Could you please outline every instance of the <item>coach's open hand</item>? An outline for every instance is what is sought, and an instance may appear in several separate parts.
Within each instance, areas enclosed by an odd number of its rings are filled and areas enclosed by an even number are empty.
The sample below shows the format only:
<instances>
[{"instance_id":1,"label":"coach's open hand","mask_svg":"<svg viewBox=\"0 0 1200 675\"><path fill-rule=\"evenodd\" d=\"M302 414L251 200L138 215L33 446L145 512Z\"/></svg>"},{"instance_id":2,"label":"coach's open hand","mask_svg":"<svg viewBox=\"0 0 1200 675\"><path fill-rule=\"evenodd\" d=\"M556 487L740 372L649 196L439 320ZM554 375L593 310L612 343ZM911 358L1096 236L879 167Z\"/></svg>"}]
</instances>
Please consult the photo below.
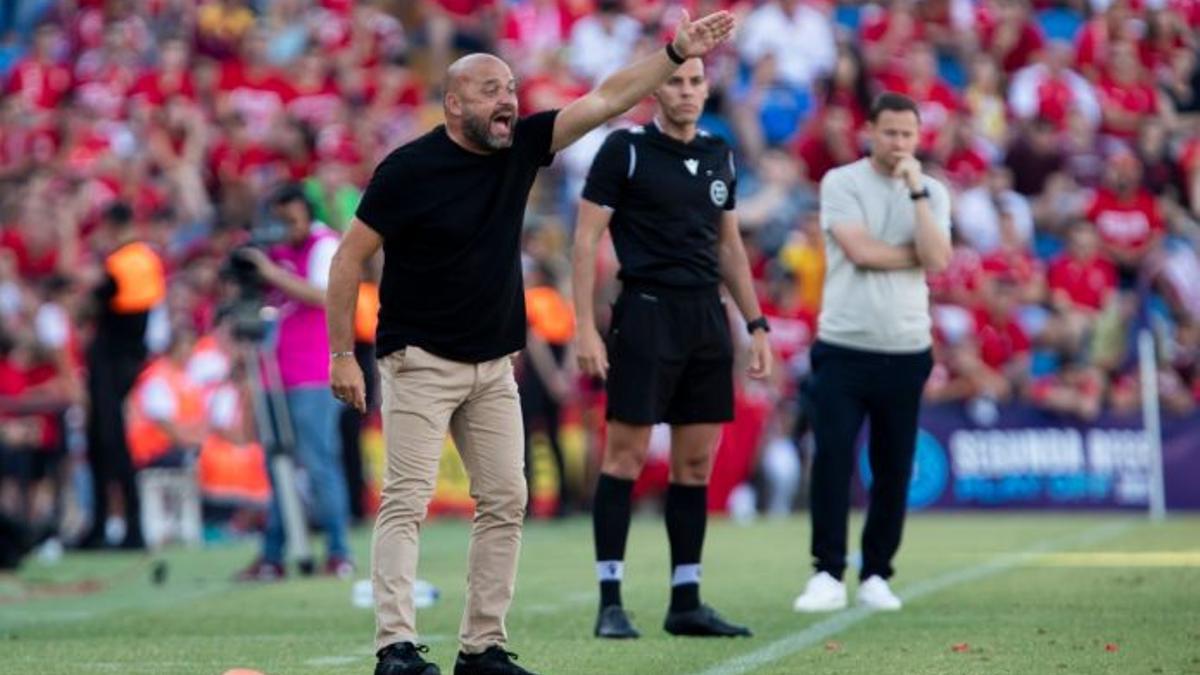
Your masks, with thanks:
<instances>
[{"instance_id":1,"label":"coach's open hand","mask_svg":"<svg viewBox=\"0 0 1200 675\"><path fill-rule=\"evenodd\" d=\"M365 385L363 373L356 359L349 357L333 357L330 363L330 379L332 391L337 399L352 406L362 414L366 414Z\"/></svg>"},{"instance_id":2,"label":"coach's open hand","mask_svg":"<svg viewBox=\"0 0 1200 675\"><path fill-rule=\"evenodd\" d=\"M765 331L760 330L753 333L750 351L750 362L747 370L750 377L756 379L766 379L771 375L773 362L773 355L768 341L768 337Z\"/></svg>"},{"instance_id":3,"label":"coach's open hand","mask_svg":"<svg viewBox=\"0 0 1200 675\"><path fill-rule=\"evenodd\" d=\"M732 35L735 24L734 16L726 11L717 11L692 23L686 10L684 9L673 40L674 50L683 58L701 57L726 40Z\"/></svg>"}]
</instances>

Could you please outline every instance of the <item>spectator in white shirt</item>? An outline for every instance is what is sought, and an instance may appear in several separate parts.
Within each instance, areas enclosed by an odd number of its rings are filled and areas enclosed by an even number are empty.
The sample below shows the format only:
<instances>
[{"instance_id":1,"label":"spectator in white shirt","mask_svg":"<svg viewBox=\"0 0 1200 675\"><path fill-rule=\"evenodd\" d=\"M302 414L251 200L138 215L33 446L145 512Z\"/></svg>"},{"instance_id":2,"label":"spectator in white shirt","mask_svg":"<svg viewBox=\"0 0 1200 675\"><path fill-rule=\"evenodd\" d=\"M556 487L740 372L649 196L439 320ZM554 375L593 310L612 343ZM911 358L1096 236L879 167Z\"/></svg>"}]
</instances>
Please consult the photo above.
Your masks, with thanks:
<instances>
[{"instance_id":1,"label":"spectator in white shirt","mask_svg":"<svg viewBox=\"0 0 1200 675\"><path fill-rule=\"evenodd\" d=\"M738 52L742 60L749 63L757 63L767 53L775 56L779 78L795 86L810 86L820 77L832 71L837 55L831 18L804 0L771 0L752 11L739 30Z\"/></svg>"},{"instance_id":2,"label":"spectator in white shirt","mask_svg":"<svg viewBox=\"0 0 1200 675\"><path fill-rule=\"evenodd\" d=\"M590 84L595 84L627 63L642 32L642 27L639 22L623 13L621 0L599 0L596 12L579 20L573 28L570 40L570 65L573 73Z\"/></svg>"},{"instance_id":3,"label":"spectator in white shirt","mask_svg":"<svg viewBox=\"0 0 1200 675\"><path fill-rule=\"evenodd\" d=\"M1032 213L1028 199L1011 189L1011 174L1006 167L992 167L985 182L962 193L957 198L954 208L955 222L958 232L970 247L982 254L990 253L1000 247L1002 242L1001 223L1002 219L1010 219L1011 225L1022 241L1031 242L1034 228Z\"/></svg>"}]
</instances>

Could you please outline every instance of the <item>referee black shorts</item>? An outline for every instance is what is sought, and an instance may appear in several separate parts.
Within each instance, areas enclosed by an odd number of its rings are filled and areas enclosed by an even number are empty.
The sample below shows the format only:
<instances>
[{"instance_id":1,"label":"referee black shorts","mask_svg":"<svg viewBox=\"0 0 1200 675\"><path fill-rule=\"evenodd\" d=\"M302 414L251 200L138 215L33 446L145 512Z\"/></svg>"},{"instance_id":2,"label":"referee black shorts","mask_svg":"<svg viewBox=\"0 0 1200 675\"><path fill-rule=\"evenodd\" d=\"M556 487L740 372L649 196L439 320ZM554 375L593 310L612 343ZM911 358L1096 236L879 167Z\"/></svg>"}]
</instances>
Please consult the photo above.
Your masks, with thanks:
<instances>
[{"instance_id":1,"label":"referee black shorts","mask_svg":"<svg viewBox=\"0 0 1200 675\"><path fill-rule=\"evenodd\" d=\"M723 423L733 419L733 348L727 316L717 288L691 290L627 284L614 306L608 341L607 418L633 425Z\"/></svg>"}]
</instances>

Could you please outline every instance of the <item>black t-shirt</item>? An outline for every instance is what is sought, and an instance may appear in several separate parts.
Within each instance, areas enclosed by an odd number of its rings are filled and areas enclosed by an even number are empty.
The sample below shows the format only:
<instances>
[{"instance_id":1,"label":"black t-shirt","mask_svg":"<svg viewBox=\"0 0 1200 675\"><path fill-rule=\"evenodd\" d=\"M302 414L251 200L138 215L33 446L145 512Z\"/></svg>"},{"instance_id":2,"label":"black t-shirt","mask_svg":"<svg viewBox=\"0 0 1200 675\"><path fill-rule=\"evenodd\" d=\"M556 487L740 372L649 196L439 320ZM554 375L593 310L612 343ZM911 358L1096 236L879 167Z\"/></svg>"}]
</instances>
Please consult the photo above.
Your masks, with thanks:
<instances>
[{"instance_id":1,"label":"black t-shirt","mask_svg":"<svg viewBox=\"0 0 1200 675\"><path fill-rule=\"evenodd\" d=\"M384 267L380 291L380 311L376 345L379 358L411 344L448 359L475 364L518 351L524 347L526 325L519 245L527 198L539 168L550 164L555 110L520 119L514 128L514 143L510 148L487 155L474 154L454 143L443 125L390 153L377 167L355 215L384 238Z\"/></svg>"},{"instance_id":2,"label":"black t-shirt","mask_svg":"<svg viewBox=\"0 0 1200 675\"><path fill-rule=\"evenodd\" d=\"M734 210L736 179L731 150L721 138L701 132L688 144L668 136L653 125L611 132L594 160L583 191L584 199L615 210L609 223L620 265L619 277L624 281L683 288L713 287L720 282L717 246L721 213Z\"/></svg>"}]
</instances>

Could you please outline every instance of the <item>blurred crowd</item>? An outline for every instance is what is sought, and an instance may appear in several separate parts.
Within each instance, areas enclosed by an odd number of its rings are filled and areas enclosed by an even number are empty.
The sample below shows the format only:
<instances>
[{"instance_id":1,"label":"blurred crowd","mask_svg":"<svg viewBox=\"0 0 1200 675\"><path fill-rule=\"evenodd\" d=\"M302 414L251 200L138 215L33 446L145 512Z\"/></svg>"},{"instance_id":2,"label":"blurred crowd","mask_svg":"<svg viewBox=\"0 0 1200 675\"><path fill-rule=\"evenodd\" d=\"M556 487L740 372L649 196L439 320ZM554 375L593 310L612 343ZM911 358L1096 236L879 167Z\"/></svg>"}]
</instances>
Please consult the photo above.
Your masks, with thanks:
<instances>
[{"instance_id":1,"label":"blurred crowd","mask_svg":"<svg viewBox=\"0 0 1200 675\"><path fill-rule=\"evenodd\" d=\"M861 156L868 103L880 90L902 91L921 105L924 169L953 188L955 255L949 270L931 279L937 364L925 393L929 401L999 404L1017 400L1083 420L1141 409L1135 335L1146 327L1158 338L1160 395L1165 414L1190 414L1200 399L1200 67L1197 60L1197 0L889 0L879 4L784 0L17 0L0 3L0 436L0 509L35 521L51 517L54 479L70 475L59 460L85 453L87 417L97 409L83 384L96 328L94 301L112 243L105 219L126 210L137 237L159 254L167 281L165 297L148 315L145 364L153 369L122 403L136 422L168 434L170 446L201 447L214 437L244 465L258 458L240 358L218 328L221 309L235 292L221 272L233 248L254 241L270 224L270 196L282 183L300 184L317 220L338 231L348 226L369 173L382 155L440 122L441 71L457 54L485 49L502 55L517 73L522 114L563 106L626 62L662 45L681 13L730 9L740 17L737 38L706 64L712 92L701 125L731 141L738 153L740 221L782 368L768 385L740 382L740 398L759 406L757 446L792 435L821 297L823 245L817 219L819 181L828 169ZM526 261L535 283L569 298L567 253L578 195L592 157L612 124L567 149L538 182L527 214ZM595 400L595 387L573 375L568 349L524 370L540 382L538 410ZM602 294L612 297L615 261L610 251L601 261ZM262 499L262 477L231 489L250 503ZM654 107L648 100L617 124L648 123ZM555 326L555 347L569 344L569 327Z\"/></svg>"}]
</instances>

